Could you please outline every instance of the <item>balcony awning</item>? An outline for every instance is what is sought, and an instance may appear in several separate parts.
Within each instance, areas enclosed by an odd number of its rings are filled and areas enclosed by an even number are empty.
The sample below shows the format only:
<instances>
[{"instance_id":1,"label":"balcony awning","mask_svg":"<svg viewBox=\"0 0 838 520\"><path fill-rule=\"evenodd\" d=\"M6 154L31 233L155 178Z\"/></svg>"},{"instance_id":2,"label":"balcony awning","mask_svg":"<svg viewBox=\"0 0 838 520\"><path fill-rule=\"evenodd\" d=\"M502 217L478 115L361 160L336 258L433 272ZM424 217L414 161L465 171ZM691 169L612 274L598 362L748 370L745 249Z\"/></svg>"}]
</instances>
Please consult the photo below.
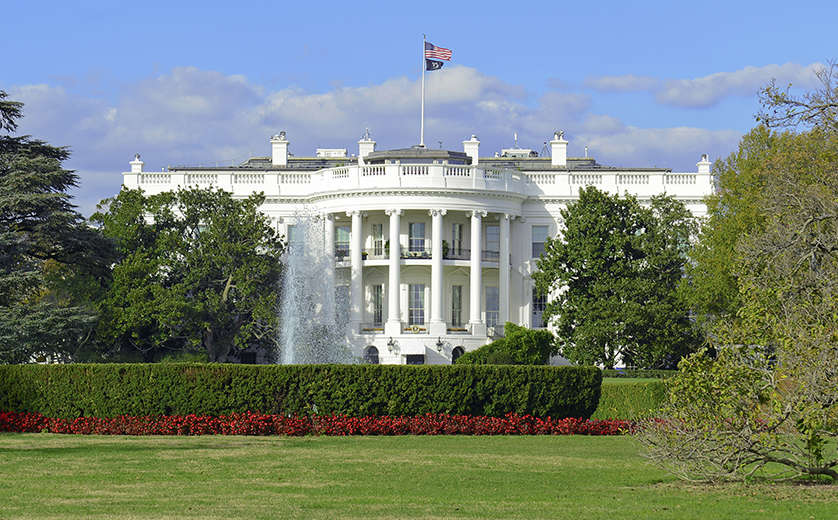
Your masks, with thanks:
<instances>
[{"instance_id":1,"label":"balcony awning","mask_svg":"<svg viewBox=\"0 0 838 520\"><path fill-rule=\"evenodd\" d=\"M426 355L426 348L421 340L414 339L404 340L405 341L400 342L400 353L402 356L413 355Z\"/></svg>"}]
</instances>

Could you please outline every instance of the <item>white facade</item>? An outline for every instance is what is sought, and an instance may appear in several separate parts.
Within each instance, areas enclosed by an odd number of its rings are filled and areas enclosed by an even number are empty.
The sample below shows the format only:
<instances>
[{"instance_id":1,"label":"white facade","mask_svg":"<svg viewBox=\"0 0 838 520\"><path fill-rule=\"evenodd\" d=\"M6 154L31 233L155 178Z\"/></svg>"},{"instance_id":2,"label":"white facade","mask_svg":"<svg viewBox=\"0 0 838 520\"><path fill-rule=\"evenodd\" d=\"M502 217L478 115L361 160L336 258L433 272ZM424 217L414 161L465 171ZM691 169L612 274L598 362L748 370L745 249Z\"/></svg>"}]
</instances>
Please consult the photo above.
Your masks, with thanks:
<instances>
[{"instance_id":1,"label":"white facade","mask_svg":"<svg viewBox=\"0 0 838 520\"><path fill-rule=\"evenodd\" d=\"M253 158L237 167L170 167L164 172L145 172L138 155L131 163L131 171L123 174L125 188L140 188L151 194L187 186L213 186L243 197L263 191L267 198L262 210L287 237L300 209L321 216L329 252L336 251L334 268L348 273L351 308L346 338L356 357L377 355L379 363L451 363L458 355L490 342L507 321L530 327L541 327L539 303L533 299L535 261L546 236L556 236L561 228L560 210L577 199L580 188L591 185L611 193L631 192L642 202L664 192L684 202L695 215L705 215L704 196L711 192L710 162L705 154L697 164L697 172L674 173L664 168L616 168L599 166L592 158L567 157L567 141L557 132L550 142L551 157L533 157L523 153L481 158L476 136L463 142L464 153L416 148L375 152L375 143L367 136L359 142L358 157L321 149L315 158L290 156L285 132L271 138L272 158Z\"/></svg>"}]
</instances>

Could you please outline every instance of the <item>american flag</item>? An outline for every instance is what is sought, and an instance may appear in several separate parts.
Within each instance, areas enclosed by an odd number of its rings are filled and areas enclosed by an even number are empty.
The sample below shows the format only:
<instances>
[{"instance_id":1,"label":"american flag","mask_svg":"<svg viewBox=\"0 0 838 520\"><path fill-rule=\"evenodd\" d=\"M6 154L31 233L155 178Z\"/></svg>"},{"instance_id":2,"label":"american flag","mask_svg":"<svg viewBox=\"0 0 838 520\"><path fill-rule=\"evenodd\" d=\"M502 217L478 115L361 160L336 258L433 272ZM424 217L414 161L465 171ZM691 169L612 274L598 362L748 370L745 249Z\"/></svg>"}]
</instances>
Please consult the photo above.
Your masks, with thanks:
<instances>
[{"instance_id":1,"label":"american flag","mask_svg":"<svg viewBox=\"0 0 838 520\"><path fill-rule=\"evenodd\" d=\"M425 42L425 57L427 58L443 60L450 61L452 56L452 50L435 46L429 42Z\"/></svg>"}]
</instances>

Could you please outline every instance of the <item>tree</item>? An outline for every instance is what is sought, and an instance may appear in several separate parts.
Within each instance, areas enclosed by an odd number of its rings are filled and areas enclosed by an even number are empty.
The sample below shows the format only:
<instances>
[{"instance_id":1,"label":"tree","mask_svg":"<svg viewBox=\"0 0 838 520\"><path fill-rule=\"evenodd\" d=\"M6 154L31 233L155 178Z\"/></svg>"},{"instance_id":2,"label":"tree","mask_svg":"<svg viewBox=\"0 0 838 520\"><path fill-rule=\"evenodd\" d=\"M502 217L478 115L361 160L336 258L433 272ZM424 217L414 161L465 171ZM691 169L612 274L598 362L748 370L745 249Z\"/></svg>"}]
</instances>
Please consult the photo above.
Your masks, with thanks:
<instances>
[{"instance_id":1,"label":"tree","mask_svg":"<svg viewBox=\"0 0 838 520\"><path fill-rule=\"evenodd\" d=\"M200 349L213 362L225 361L233 349L251 346L272 346L276 323L276 297L283 243L259 207L264 201L264 195L255 194L245 199L237 199L223 190L189 188L147 197L139 190L122 190L115 198L104 201L94 219L107 235L117 242L122 257L114 268L113 280L104 305L102 334L117 344L140 352L149 363L161 352Z\"/></svg>"},{"instance_id":2,"label":"tree","mask_svg":"<svg viewBox=\"0 0 838 520\"><path fill-rule=\"evenodd\" d=\"M555 336L548 329L532 329L506 322L504 329L504 336L473 351L465 353L457 359L457 364L503 364L526 365L545 365L549 361L549 357L556 354Z\"/></svg>"},{"instance_id":3,"label":"tree","mask_svg":"<svg viewBox=\"0 0 838 520\"><path fill-rule=\"evenodd\" d=\"M114 252L111 243L98 232L87 225L84 218L76 210L67 191L78 186L78 177L74 172L63 168L62 163L71 155L67 147L55 147L29 136L0 136L0 362L25 362L35 355L72 355L88 338L96 319L96 310L88 304L88 297L81 293L69 294L47 279L68 281L75 278L105 282L109 277L108 265L112 262ZM17 130L16 120L22 116L22 103L5 100L7 93L0 91L0 129L10 132Z\"/></svg>"},{"instance_id":4,"label":"tree","mask_svg":"<svg viewBox=\"0 0 838 520\"><path fill-rule=\"evenodd\" d=\"M561 212L566 227L560 237L548 239L534 275L537 289L543 294L554 294L544 313L545 321L552 320L557 329L559 352L573 363L602 365L610 369L619 361L645 367L659 367L691 350L698 339L680 291L686 251L695 227L694 218L681 203L664 196L652 198L650 208L643 208L633 196L610 196L592 187L580 190L580 199Z\"/></svg>"},{"instance_id":5,"label":"tree","mask_svg":"<svg viewBox=\"0 0 838 520\"><path fill-rule=\"evenodd\" d=\"M801 125L807 128L817 128L822 131L831 132L838 130L838 60L828 60L828 67L822 68L814 73L822 86L797 97L790 93L791 83L784 89L778 86L774 78L758 92L762 108L756 116L756 120L769 128L785 128L794 129Z\"/></svg>"},{"instance_id":6,"label":"tree","mask_svg":"<svg viewBox=\"0 0 838 520\"><path fill-rule=\"evenodd\" d=\"M719 321L712 339L718 358L697 355L683 362L679 376L669 383L669 400L658 419L645 423L638 436L649 458L689 480L737 480L757 475L772 478L793 478L801 476L826 476L838 481L838 454L826 447L838 439L838 242L838 134L819 125L806 133L774 135L783 146L773 146L762 164L762 185L756 207L764 220L761 226L737 238L731 271L737 279L739 307L736 316Z\"/></svg>"}]
</instances>

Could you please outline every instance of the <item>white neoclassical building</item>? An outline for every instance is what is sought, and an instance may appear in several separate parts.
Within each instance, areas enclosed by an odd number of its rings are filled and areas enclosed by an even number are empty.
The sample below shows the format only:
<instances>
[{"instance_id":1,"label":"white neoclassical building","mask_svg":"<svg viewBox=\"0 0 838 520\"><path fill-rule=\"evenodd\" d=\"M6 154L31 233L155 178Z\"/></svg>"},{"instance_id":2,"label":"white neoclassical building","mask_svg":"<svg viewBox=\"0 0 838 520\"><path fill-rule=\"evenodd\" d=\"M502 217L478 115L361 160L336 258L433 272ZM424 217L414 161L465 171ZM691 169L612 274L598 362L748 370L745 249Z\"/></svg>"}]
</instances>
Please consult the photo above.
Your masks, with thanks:
<instances>
[{"instance_id":1,"label":"white neoclassical building","mask_svg":"<svg viewBox=\"0 0 838 520\"><path fill-rule=\"evenodd\" d=\"M545 302L535 294L532 275L546 238L561 231L560 210L577 198L580 188L590 185L612 193L632 192L641 202L664 192L682 201L697 216L707 212L702 200L712 189L710 163L705 154L693 172L675 173L665 168L617 168L598 165L593 157L567 157L568 142L558 131L546 147L549 157L515 147L481 158L476 136L463 142L463 151L434 150L422 147L380 151L367 134L360 142L357 156L344 149L318 149L315 157L297 157L289 153L289 143L284 132L271 137L272 157L251 158L235 166L186 167L170 166L164 172L146 172L138 155L130 164L132 170L123 174L124 186L155 194L182 186L213 186L243 197L263 191L267 198L262 210L293 243L295 222L301 210L319 216L324 230L324 249L347 285L349 312L346 339L355 356L388 364L450 363L463 353L490 342L508 321L534 328L542 327L541 313Z\"/></svg>"}]
</instances>

